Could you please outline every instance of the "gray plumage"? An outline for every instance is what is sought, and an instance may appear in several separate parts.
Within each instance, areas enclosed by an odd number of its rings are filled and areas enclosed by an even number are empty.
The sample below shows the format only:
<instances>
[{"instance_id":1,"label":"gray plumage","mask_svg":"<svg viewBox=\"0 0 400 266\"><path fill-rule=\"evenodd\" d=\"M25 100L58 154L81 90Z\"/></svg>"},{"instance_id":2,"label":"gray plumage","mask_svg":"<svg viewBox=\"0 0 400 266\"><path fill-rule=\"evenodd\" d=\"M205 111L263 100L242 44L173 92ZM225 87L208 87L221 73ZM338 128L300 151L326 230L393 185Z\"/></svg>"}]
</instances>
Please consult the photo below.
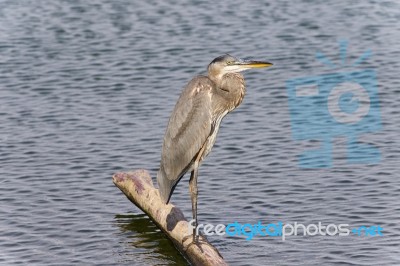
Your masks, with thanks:
<instances>
[{"instance_id":1,"label":"gray plumage","mask_svg":"<svg viewBox=\"0 0 400 266\"><path fill-rule=\"evenodd\" d=\"M162 151L160 167L157 176L161 197L164 202L168 203L174 189L177 184L187 171L191 172L190 186L192 199L193 216L197 223L197 171L199 166L203 160L209 153L214 145L221 121L225 115L235 109L243 100L246 90L243 76L239 72L247 69L265 67L273 65L267 62L255 61L243 61L229 55L224 55L215 59L208 65L208 76L198 76L192 79L184 89L179 98L172 113L165 133Z\"/></svg>"}]
</instances>

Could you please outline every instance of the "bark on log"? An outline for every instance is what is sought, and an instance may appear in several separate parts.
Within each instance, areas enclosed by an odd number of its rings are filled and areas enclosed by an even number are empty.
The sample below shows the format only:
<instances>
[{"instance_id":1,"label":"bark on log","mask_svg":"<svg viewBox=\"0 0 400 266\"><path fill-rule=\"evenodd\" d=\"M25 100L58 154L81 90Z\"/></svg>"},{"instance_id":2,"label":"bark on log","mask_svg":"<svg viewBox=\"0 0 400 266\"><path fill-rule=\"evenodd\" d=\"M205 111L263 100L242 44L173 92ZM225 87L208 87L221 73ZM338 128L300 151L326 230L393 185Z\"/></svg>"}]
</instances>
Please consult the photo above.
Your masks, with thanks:
<instances>
[{"instance_id":1,"label":"bark on log","mask_svg":"<svg viewBox=\"0 0 400 266\"><path fill-rule=\"evenodd\" d=\"M165 205L161 200L158 189L154 187L152 180L149 174L146 170L139 170L132 172L114 174L113 179L114 184L125 194L128 199L149 216L150 219L171 239L175 246L188 261L193 265L227 265L227 264L216 248L211 245L204 236L200 236L199 240L201 249L196 245L192 244L192 239L191 234L188 229L188 223L180 209L171 204Z\"/></svg>"}]
</instances>

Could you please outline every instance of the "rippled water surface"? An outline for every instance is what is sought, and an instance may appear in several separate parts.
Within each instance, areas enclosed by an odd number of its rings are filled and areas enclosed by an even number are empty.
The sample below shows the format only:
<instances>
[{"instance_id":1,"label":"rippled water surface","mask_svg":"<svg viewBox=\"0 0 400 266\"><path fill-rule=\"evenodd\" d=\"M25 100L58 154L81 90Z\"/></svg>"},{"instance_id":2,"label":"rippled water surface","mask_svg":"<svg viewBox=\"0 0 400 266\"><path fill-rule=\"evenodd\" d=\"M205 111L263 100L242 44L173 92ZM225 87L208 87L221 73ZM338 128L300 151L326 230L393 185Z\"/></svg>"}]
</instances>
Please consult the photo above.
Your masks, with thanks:
<instances>
[{"instance_id":1,"label":"rippled water surface","mask_svg":"<svg viewBox=\"0 0 400 266\"><path fill-rule=\"evenodd\" d=\"M154 177L158 167L163 134L171 111L182 88L194 75L204 73L207 65L213 58L227 52L237 56L270 60L275 67L246 72L248 92L242 105L223 121L216 145L200 170L199 220L203 223L265 223L281 221L285 223L346 223L352 226L379 225L384 228L384 236L324 236L291 237L284 242L279 238L258 236L249 242L243 237L213 236L209 238L231 265L400 265L400 199L399 132L400 6L398 1L275 1L269 4L262 1L192 1L182 4L177 1L95 1L3 0L0 4L0 265L185 265L185 261L164 236L112 183L111 176L118 171L142 168L148 169ZM322 52L336 64L340 63L339 40L348 40L348 58L342 70L375 69L377 76L382 127L379 131L362 135L365 141L376 145L381 153L381 162L373 164L350 164L346 162L346 136L333 139L333 167L323 169L305 169L298 166L298 155L316 143L292 139L286 80L297 77L313 76L334 71L315 59L315 52ZM172 200L190 217L190 200L186 176L177 188ZM369 48L373 55L355 68L350 65Z\"/></svg>"}]
</instances>

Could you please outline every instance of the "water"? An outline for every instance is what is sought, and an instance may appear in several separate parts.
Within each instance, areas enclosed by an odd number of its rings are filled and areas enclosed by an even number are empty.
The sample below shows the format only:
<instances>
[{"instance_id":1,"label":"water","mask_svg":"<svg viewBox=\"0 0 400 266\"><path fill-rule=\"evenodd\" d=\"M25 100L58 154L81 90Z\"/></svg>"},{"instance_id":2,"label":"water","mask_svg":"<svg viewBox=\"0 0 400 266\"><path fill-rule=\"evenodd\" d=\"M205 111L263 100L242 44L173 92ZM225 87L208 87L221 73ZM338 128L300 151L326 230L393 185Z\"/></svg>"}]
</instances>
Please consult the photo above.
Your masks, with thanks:
<instances>
[{"instance_id":1,"label":"water","mask_svg":"<svg viewBox=\"0 0 400 266\"><path fill-rule=\"evenodd\" d=\"M398 157L400 152L399 78L400 5L397 1L310 1L265 3L261 1L231 1L224 3L209 1L191 1L183 5L175 1L113 1L107 0L89 1L9 0L0 3L0 265L184 265L185 261L156 227L113 186L110 176L117 171L145 168L154 176L158 167L163 134L170 113L182 88L191 77L204 72L207 64L215 57L228 52L240 57L251 57L269 60L275 64L273 68L246 72L248 92L240 108L224 119L216 145L200 170L199 218L201 223L226 224L236 221L243 223L271 222L298 223L347 223L353 226L378 225L384 227L384 237L324 237L320 236L292 237L284 242L280 238L258 237L248 242L242 237L208 237L231 265L400 265L400 194ZM383 129L363 137L380 148L382 159L378 164L346 164L344 138L335 139L333 167L325 169L304 169L298 167L298 155L311 144L292 140L286 81L290 78L320 74L331 71L315 59L316 51L323 52L336 63L339 59L338 42L341 38L349 41L348 62L352 62L365 51L371 48L373 56L360 65L361 69L376 69ZM177 188L172 200L190 217L190 200L186 176Z\"/></svg>"}]
</instances>

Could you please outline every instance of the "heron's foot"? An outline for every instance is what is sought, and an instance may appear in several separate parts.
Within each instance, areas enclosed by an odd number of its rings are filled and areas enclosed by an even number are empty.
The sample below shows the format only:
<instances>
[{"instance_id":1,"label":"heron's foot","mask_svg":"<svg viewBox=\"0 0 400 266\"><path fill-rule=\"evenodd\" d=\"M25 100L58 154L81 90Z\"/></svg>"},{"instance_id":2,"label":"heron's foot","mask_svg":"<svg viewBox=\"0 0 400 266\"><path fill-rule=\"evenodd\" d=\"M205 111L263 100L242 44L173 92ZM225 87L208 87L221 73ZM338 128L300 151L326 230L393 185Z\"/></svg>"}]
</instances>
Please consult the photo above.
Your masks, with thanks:
<instances>
[{"instance_id":1,"label":"heron's foot","mask_svg":"<svg viewBox=\"0 0 400 266\"><path fill-rule=\"evenodd\" d=\"M199 239L199 237L200 236L196 235L192 234L194 235L187 235L183 237L182 241L182 245L190 238L192 238L192 243Z\"/></svg>"},{"instance_id":2,"label":"heron's foot","mask_svg":"<svg viewBox=\"0 0 400 266\"><path fill-rule=\"evenodd\" d=\"M186 235L182 240L182 244L184 247L184 251L187 251L192 245L196 245L201 251L202 253L204 252L201 246L203 244L208 244L207 240L200 240L199 235ZM185 248L184 242L185 242L189 239L187 238L192 238L192 242L190 242Z\"/></svg>"}]
</instances>

